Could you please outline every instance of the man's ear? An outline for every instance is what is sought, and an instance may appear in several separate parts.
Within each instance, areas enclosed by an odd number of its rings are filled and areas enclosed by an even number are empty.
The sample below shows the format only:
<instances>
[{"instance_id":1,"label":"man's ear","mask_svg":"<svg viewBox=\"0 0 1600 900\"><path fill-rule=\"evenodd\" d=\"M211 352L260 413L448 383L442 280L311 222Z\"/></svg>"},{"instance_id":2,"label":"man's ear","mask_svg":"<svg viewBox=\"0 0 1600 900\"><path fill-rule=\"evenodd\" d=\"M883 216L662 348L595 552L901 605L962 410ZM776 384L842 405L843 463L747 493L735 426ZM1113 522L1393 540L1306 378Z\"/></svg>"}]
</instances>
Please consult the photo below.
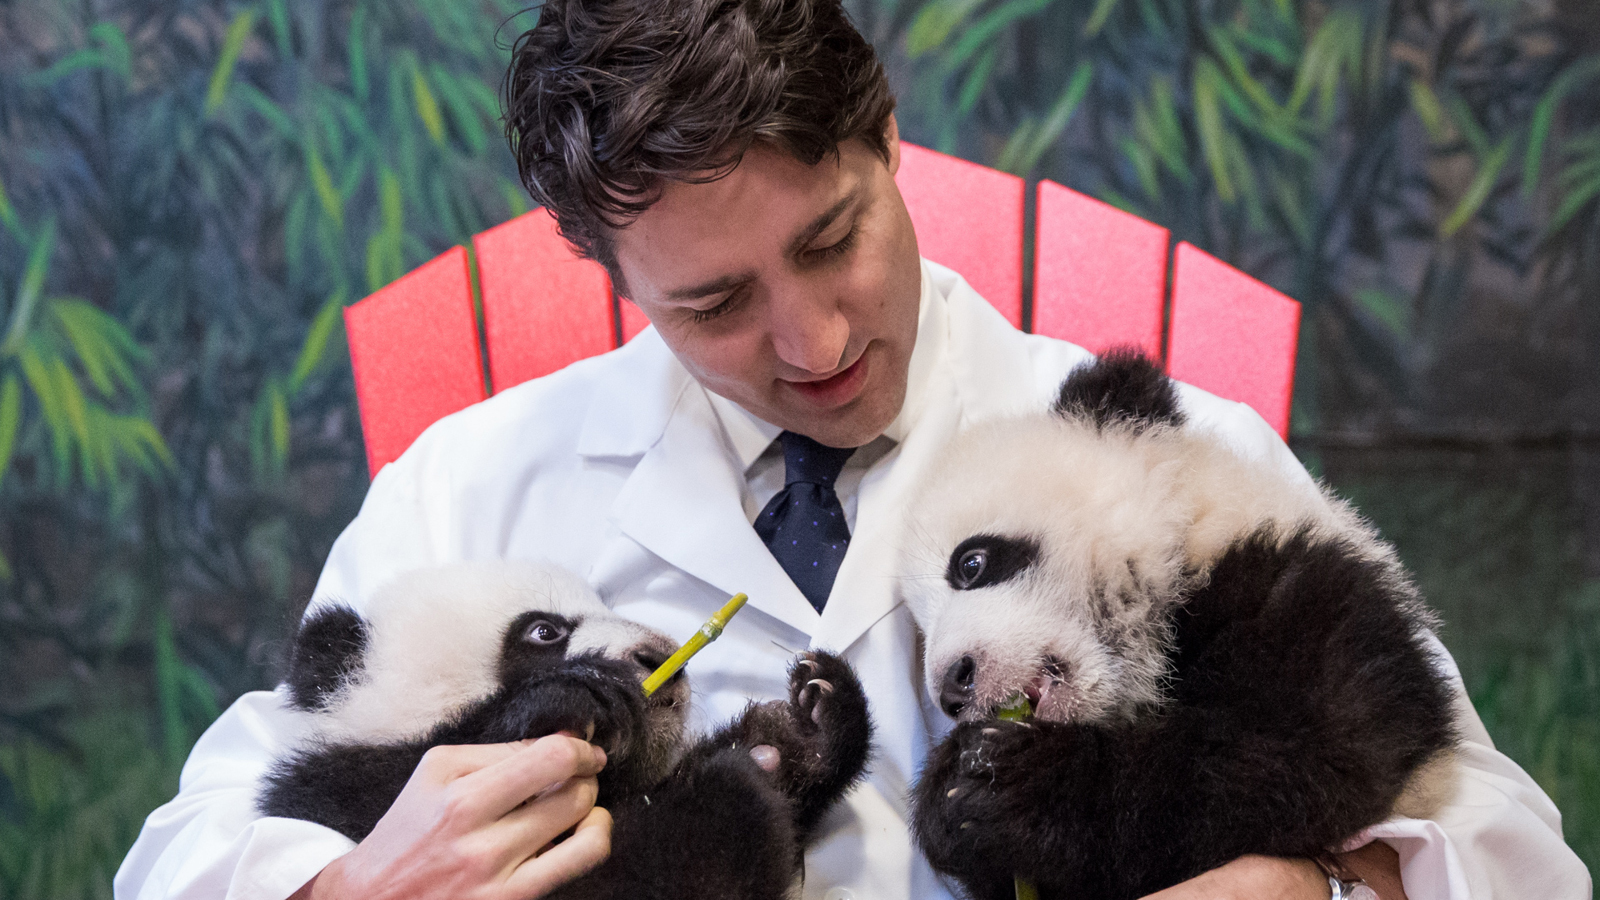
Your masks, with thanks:
<instances>
[{"instance_id":1,"label":"man's ear","mask_svg":"<svg viewBox=\"0 0 1600 900\"><path fill-rule=\"evenodd\" d=\"M891 176L896 175L900 162L900 142L897 122L894 114L891 112L888 117L885 129L885 136L888 153L888 166Z\"/></svg>"}]
</instances>

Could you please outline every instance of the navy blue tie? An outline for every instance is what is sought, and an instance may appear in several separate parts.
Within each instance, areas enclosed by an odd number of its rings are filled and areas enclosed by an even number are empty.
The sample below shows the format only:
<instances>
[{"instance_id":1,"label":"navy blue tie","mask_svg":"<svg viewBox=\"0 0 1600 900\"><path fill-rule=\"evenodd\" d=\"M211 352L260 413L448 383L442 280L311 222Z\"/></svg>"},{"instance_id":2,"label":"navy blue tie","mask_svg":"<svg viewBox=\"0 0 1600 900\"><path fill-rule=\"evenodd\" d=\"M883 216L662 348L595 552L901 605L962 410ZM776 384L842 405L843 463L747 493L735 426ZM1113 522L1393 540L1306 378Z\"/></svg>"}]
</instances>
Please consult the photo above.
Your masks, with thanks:
<instances>
[{"instance_id":1,"label":"navy blue tie","mask_svg":"<svg viewBox=\"0 0 1600 900\"><path fill-rule=\"evenodd\" d=\"M849 541L849 530L834 484L844 464L856 448L831 448L797 433L785 431L779 435L785 455L785 488L771 499L753 524L756 532L797 587L820 613L823 609Z\"/></svg>"}]
</instances>

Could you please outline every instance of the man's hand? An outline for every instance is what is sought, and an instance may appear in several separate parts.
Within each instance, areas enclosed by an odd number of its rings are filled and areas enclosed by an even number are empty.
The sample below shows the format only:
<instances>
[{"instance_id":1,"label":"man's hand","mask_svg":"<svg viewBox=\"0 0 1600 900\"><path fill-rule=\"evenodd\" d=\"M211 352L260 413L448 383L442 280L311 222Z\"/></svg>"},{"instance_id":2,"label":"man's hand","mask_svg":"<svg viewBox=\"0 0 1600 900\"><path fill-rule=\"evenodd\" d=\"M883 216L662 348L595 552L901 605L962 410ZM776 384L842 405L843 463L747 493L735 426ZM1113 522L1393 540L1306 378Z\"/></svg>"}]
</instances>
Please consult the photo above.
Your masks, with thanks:
<instances>
[{"instance_id":1,"label":"man's hand","mask_svg":"<svg viewBox=\"0 0 1600 900\"><path fill-rule=\"evenodd\" d=\"M591 870L609 855L611 818L603 808L594 807L598 787L595 776L605 765L605 752L573 736L553 735L536 740L494 745L442 746L429 750L394 803L367 838L348 854L332 862L290 900L428 900L525 900L537 897ZM550 846L554 839L576 825L575 831L561 843Z\"/></svg>"},{"instance_id":2,"label":"man's hand","mask_svg":"<svg viewBox=\"0 0 1600 900\"><path fill-rule=\"evenodd\" d=\"M1329 880L1312 860L1251 855L1242 857L1190 880L1149 896L1144 900L1330 900ZM1377 892L1381 900L1408 900L1401 883L1398 854L1386 844L1374 842L1354 851L1339 855L1339 860Z\"/></svg>"}]
</instances>

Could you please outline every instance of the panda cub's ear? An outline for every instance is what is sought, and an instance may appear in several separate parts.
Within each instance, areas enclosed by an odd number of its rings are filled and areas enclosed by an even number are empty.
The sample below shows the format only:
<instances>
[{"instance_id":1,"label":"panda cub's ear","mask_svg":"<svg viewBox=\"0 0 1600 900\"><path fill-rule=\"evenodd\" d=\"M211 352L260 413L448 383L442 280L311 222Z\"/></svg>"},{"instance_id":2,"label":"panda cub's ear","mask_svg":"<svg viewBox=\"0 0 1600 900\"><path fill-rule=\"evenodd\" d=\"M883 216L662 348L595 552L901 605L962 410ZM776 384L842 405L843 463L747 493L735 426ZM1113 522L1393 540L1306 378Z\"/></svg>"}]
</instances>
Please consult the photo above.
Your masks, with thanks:
<instances>
[{"instance_id":1,"label":"panda cub's ear","mask_svg":"<svg viewBox=\"0 0 1600 900\"><path fill-rule=\"evenodd\" d=\"M303 621L295 639L286 682L292 704L301 710L312 712L325 708L330 697L353 675L361 669L369 637L367 623L351 608L341 603L319 608Z\"/></svg>"},{"instance_id":2,"label":"panda cub's ear","mask_svg":"<svg viewBox=\"0 0 1600 900\"><path fill-rule=\"evenodd\" d=\"M1130 424L1136 434L1156 425L1181 426L1184 421L1173 382L1156 364L1134 346L1110 348L1094 362L1074 369L1063 383L1053 411L1065 417L1081 419L1094 424L1097 430L1115 424Z\"/></svg>"}]
</instances>

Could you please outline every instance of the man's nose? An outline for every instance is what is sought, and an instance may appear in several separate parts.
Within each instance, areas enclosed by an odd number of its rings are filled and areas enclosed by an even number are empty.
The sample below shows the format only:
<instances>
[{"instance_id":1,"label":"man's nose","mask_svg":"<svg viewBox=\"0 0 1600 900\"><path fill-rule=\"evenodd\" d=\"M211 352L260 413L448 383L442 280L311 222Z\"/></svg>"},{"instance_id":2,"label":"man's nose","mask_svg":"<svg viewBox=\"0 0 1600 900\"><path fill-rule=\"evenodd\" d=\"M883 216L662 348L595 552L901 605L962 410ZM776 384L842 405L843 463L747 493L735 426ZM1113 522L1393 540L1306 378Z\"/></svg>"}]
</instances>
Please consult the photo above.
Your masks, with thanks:
<instances>
[{"instance_id":1,"label":"man's nose","mask_svg":"<svg viewBox=\"0 0 1600 900\"><path fill-rule=\"evenodd\" d=\"M850 325L837 300L828 295L801 291L782 298L774 305L771 332L775 352L784 363L809 373L822 374L833 372L843 361L850 334Z\"/></svg>"}]
</instances>

